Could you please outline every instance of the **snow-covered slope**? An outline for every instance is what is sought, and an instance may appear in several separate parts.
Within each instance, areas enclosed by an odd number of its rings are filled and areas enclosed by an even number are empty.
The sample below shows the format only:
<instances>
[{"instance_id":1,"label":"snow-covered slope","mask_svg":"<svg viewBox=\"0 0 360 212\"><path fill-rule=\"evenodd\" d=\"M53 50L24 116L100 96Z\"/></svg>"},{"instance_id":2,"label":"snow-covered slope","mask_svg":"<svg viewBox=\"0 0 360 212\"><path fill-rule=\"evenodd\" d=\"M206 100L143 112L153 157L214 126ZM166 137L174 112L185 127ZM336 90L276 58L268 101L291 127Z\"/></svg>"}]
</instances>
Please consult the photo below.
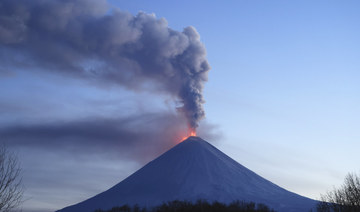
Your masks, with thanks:
<instances>
[{"instance_id":1,"label":"snow-covered slope","mask_svg":"<svg viewBox=\"0 0 360 212\"><path fill-rule=\"evenodd\" d=\"M307 212L316 204L315 200L309 199L288 191L261 177L232 159L199 137L190 137L148 164L124 180L108 190L78 204L59 210L62 212L90 212L96 209L110 209L115 206L126 204L132 205L137 203L141 206L154 206L167 201L176 200L184 200L195 201L199 199L205 199L209 201L217 201L227 203L237 200L254 201L252 202L263 203L280 212Z\"/></svg>"}]
</instances>

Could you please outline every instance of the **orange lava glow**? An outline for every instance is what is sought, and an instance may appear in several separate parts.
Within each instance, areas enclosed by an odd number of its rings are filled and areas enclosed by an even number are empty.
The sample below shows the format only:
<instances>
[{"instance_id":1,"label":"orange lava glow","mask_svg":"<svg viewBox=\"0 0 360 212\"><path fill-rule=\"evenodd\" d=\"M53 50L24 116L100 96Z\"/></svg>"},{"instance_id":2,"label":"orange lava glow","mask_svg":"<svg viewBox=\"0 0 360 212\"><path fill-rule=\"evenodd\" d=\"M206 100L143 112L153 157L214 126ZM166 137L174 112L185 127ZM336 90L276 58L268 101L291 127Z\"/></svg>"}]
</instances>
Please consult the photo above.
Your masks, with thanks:
<instances>
[{"instance_id":1,"label":"orange lava glow","mask_svg":"<svg viewBox=\"0 0 360 212\"><path fill-rule=\"evenodd\" d=\"M181 141L183 141L187 139L187 138L192 136L196 136L196 131L193 129L191 129L188 135L182 138Z\"/></svg>"}]
</instances>

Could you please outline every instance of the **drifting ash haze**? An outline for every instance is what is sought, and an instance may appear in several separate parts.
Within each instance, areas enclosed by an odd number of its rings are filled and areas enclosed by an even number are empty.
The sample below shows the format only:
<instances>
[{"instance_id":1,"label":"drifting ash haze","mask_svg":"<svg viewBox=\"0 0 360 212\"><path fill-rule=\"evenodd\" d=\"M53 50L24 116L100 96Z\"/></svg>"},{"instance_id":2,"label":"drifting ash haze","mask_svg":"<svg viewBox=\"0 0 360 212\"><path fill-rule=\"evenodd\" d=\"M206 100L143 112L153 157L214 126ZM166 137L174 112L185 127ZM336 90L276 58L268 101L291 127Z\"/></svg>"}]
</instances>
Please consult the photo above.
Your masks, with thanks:
<instances>
[{"instance_id":1,"label":"drifting ash haze","mask_svg":"<svg viewBox=\"0 0 360 212\"><path fill-rule=\"evenodd\" d=\"M0 5L0 62L2 66L0 72L18 69L24 69L28 71L40 70L72 77L82 78L98 84L109 85L119 85L135 91L144 90L152 90L175 97L181 104L178 109L184 116L190 129L197 129L199 121L205 117L203 106L204 100L202 95L203 85L207 78L207 74L210 68L206 58L206 51L195 28L187 27L181 32L169 28L167 22L164 18L157 19L154 14L139 13L135 16L117 9L111 9L105 0L54 0L50 1L36 0L1 0Z\"/></svg>"},{"instance_id":2,"label":"drifting ash haze","mask_svg":"<svg viewBox=\"0 0 360 212\"><path fill-rule=\"evenodd\" d=\"M148 207L155 206L164 202L174 200L182 200L195 201L199 199L229 203L235 200L242 200L265 204L279 212L303 212L308 211L315 206L316 201L296 194L288 191L261 177L232 159L199 137L190 137L182 142L148 164L124 180L108 190L80 203L63 209L57 212L68 212L93 211L96 209L110 209L115 206L120 206L124 204L137 204Z\"/></svg>"}]
</instances>

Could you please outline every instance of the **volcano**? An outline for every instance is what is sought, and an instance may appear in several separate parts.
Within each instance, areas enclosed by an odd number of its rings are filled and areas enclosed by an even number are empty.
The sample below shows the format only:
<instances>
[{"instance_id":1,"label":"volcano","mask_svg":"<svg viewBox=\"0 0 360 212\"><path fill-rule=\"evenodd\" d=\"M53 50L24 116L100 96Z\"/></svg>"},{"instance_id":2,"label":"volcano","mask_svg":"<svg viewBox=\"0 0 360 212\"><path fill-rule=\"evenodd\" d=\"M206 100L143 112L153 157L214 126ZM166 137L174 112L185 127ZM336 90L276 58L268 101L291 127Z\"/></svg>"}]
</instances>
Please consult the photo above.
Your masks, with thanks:
<instances>
[{"instance_id":1,"label":"volcano","mask_svg":"<svg viewBox=\"0 0 360 212\"><path fill-rule=\"evenodd\" d=\"M58 212L89 212L98 209L106 210L116 206L120 206L125 204L149 207L156 206L165 202L175 200L183 200L195 202L200 199L210 201L208 202L216 201L225 203L229 203L236 200L259 203L263 203L279 212L304 212L308 211L314 207L317 201L304 197L286 190L265 179L238 163L204 140L198 137L192 136L185 140L146 165L119 183L108 190L82 202L65 208Z\"/></svg>"}]
</instances>

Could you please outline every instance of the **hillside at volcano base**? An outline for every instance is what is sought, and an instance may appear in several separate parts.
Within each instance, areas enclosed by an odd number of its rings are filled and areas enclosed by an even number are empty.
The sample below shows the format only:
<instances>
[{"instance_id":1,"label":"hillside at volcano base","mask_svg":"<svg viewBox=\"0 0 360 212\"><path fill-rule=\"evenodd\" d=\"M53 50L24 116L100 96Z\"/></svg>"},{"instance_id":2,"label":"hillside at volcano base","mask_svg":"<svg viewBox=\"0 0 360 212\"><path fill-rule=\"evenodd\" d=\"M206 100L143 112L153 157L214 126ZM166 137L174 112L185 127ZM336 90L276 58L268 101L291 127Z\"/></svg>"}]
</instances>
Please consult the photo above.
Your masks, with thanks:
<instances>
[{"instance_id":1,"label":"hillside at volcano base","mask_svg":"<svg viewBox=\"0 0 360 212\"><path fill-rule=\"evenodd\" d=\"M77 204L59 210L59 212L71 212L94 211L97 209L108 210L114 207L124 205L136 205L149 208L160 205L165 202L174 201L174 200L195 202L198 200L205 200L209 202L216 201L227 204L237 200L264 204L273 209L279 212L306 212L314 208L317 201L307 198L286 190L263 178L240 164L226 155L203 139L193 136L191 136L163 154L108 190Z\"/></svg>"}]
</instances>

